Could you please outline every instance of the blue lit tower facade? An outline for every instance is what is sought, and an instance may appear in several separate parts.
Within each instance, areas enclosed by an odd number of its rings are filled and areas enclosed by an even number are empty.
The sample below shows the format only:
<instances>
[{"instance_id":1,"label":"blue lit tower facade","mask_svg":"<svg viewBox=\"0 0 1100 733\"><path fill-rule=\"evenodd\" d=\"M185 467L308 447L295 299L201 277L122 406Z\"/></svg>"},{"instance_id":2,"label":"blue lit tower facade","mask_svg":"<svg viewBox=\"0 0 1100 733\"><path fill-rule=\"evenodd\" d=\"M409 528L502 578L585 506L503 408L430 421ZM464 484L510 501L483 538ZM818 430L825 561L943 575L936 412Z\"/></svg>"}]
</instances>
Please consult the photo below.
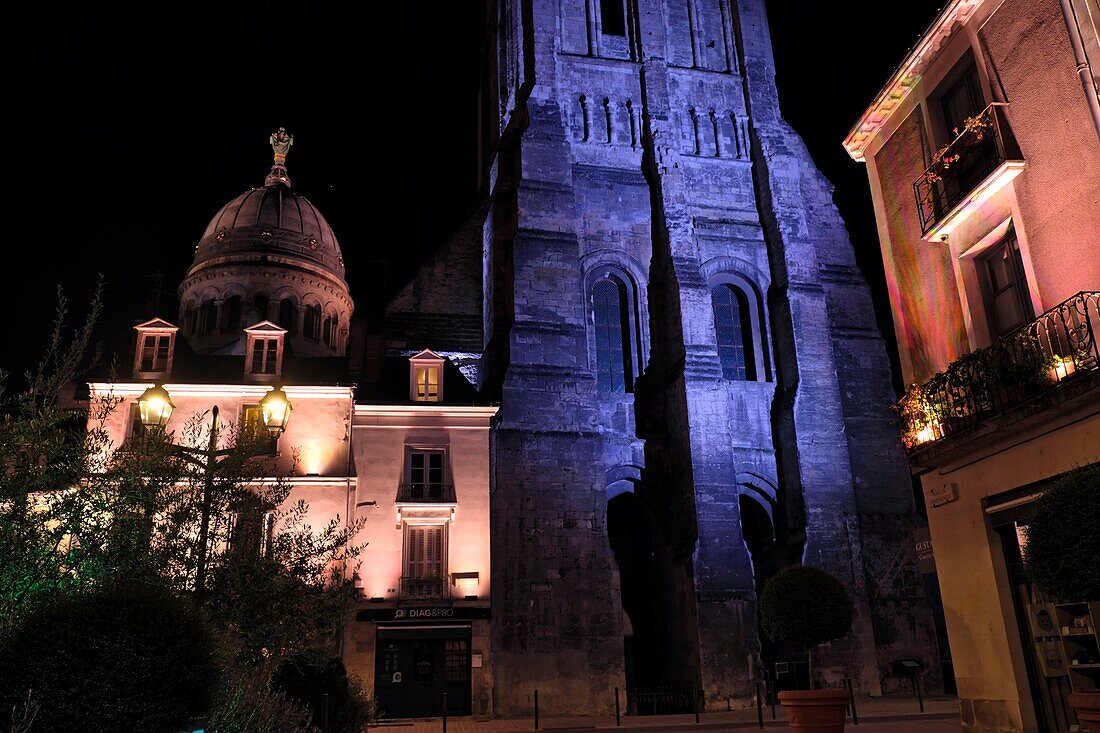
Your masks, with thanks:
<instances>
[{"instance_id":1,"label":"blue lit tower facade","mask_svg":"<svg viewBox=\"0 0 1100 733\"><path fill-rule=\"evenodd\" d=\"M543 707L557 712L606 711L613 703L613 687L700 689L712 706L750 694L754 654L775 662L788 652L760 640L756 618L756 592L775 570L797 562L819 566L842 578L856 598L856 630L822 654L826 679L853 677L865 693L895 686L890 662L903 656L935 662L931 618L922 601L912 551L913 493L893 419L889 365L868 292L826 182L779 111L764 0L500 0L488 3L481 143L485 205L398 298L386 315L414 342L418 324L463 308L450 350L480 352L479 387L502 405L493 435L492 532L493 649L498 713L525 713L537 687ZM472 304L439 283L428 297L430 272L480 274L482 301ZM469 344L477 315L481 342Z\"/></svg>"}]
</instances>

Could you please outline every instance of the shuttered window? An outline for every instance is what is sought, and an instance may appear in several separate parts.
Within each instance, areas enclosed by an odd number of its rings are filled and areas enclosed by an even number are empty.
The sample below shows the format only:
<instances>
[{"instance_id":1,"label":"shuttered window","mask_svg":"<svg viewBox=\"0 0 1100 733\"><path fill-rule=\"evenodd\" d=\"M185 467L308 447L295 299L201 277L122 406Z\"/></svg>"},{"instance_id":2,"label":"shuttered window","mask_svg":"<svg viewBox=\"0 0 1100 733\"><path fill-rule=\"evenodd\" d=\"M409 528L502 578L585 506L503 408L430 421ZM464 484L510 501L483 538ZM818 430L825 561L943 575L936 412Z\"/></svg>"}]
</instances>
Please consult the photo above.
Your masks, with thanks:
<instances>
[{"instance_id":1,"label":"shuttered window","mask_svg":"<svg viewBox=\"0 0 1100 733\"><path fill-rule=\"evenodd\" d=\"M443 576L443 536L444 526L409 526L407 531L406 550L405 575L410 578L439 578Z\"/></svg>"}]
</instances>

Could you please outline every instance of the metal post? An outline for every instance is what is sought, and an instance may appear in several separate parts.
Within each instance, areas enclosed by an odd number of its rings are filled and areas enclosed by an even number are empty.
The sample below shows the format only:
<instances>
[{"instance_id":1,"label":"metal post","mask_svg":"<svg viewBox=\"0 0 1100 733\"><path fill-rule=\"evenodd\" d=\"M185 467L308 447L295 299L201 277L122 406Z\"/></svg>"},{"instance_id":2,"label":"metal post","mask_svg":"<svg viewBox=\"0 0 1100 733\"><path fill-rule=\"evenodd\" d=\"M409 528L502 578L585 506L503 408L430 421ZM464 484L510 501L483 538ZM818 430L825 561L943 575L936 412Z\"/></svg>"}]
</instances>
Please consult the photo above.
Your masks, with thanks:
<instances>
[{"instance_id":1,"label":"metal post","mask_svg":"<svg viewBox=\"0 0 1100 733\"><path fill-rule=\"evenodd\" d=\"M695 711L695 722L697 726L700 722L700 704L703 700L703 691L699 690L701 691L696 691L694 695L695 699L695 703L694 707Z\"/></svg>"},{"instance_id":2,"label":"metal post","mask_svg":"<svg viewBox=\"0 0 1100 733\"><path fill-rule=\"evenodd\" d=\"M911 675L914 688L919 704L920 712L924 714L925 710L922 694L920 689L919 680L915 670Z\"/></svg>"},{"instance_id":3,"label":"metal post","mask_svg":"<svg viewBox=\"0 0 1100 733\"><path fill-rule=\"evenodd\" d=\"M537 730L539 729L539 700L538 691L536 688L534 691L534 729Z\"/></svg>"},{"instance_id":4,"label":"metal post","mask_svg":"<svg viewBox=\"0 0 1100 733\"><path fill-rule=\"evenodd\" d=\"M329 733L328 723L329 719L329 693L321 693L321 727L322 733Z\"/></svg>"},{"instance_id":5,"label":"metal post","mask_svg":"<svg viewBox=\"0 0 1100 733\"><path fill-rule=\"evenodd\" d=\"M776 702L777 694L774 688L774 680L769 677L765 682L765 690L770 703L772 719L776 720L777 716L776 711ZM771 682L771 689L767 688Z\"/></svg>"},{"instance_id":6,"label":"metal post","mask_svg":"<svg viewBox=\"0 0 1100 733\"><path fill-rule=\"evenodd\" d=\"M448 710L447 699L447 693L443 691L443 708L442 725L442 729L443 733L447 733L447 714Z\"/></svg>"},{"instance_id":7,"label":"metal post","mask_svg":"<svg viewBox=\"0 0 1100 733\"><path fill-rule=\"evenodd\" d=\"M854 691L854 686L851 680L846 678L845 683L850 695L849 705L854 725L858 725L859 723L858 714L856 706Z\"/></svg>"},{"instance_id":8,"label":"metal post","mask_svg":"<svg viewBox=\"0 0 1100 733\"><path fill-rule=\"evenodd\" d=\"M195 593L197 599L201 601L205 592L207 556L207 548L209 537L210 514L213 489L213 481L217 459L218 421L219 409L215 404L212 409L212 419L206 459L201 507Z\"/></svg>"},{"instance_id":9,"label":"metal post","mask_svg":"<svg viewBox=\"0 0 1100 733\"><path fill-rule=\"evenodd\" d=\"M756 682L756 701L758 724L758 728L763 729L764 728L763 705L761 685L760 682Z\"/></svg>"},{"instance_id":10,"label":"metal post","mask_svg":"<svg viewBox=\"0 0 1100 733\"><path fill-rule=\"evenodd\" d=\"M731 711L732 710L731 701L731 697L727 695L727 711ZM759 684L756 686L759 687Z\"/></svg>"},{"instance_id":11,"label":"metal post","mask_svg":"<svg viewBox=\"0 0 1100 733\"><path fill-rule=\"evenodd\" d=\"M621 714L619 694L619 688L615 686L615 704L616 726L617 727L621 726Z\"/></svg>"}]
</instances>

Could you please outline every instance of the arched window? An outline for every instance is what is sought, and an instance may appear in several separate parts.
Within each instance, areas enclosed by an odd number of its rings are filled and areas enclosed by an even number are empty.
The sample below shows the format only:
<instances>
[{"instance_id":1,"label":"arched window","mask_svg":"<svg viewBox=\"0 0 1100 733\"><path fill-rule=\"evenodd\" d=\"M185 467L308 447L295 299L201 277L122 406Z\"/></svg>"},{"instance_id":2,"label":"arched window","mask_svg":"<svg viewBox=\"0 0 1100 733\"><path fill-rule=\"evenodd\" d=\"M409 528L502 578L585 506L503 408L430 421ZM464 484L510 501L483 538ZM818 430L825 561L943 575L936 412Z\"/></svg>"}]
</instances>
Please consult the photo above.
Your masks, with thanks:
<instances>
[{"instance_id":1,"label":"arched window","mask_svg":"<svg viewBox=\"0 0 1100 733\"><path fill-rule=\"evenodd\" d=\"M724 378L729 380L752 381L757 380L757 368L752 335L752 321L748 298L742 289L728 284L721 284L711 290L718 353Z\"/></svg>"},{"instance_id":2,"label":"arched window","mask_svg":"<svg viewBox=\"0 0 1100 733\"><path fill-rule=\"evenodd\" d=\"M215 332L217 325L217 306L216 302L213 298L209 298L202 303L200 310L201 332L205 334Z\"/></svg>"},{"instance_id":3,"label":"arched window","mask_svg":"<svg viewBox=\"0 0 1100 733\"><path fill-rule=\"evenodd\" d=\"M257 315L260 320L267 320L268 316L269 302L270 302L268 296L262 293L258 293L254 295L253 303L253 307Z\"/></svg>"},{"instance_id":4,"label":"arched window","mask_svg":"<svg viewBox=\"0 0 1100 733\"><path fill-rule=\"evenodd\" d=\"M304 336L309 339L315 341L320 340L321 320L321 310L319 306L315 305L305 307L303 323Z\"/></svg>"},{"instance_id":5,"label":"arched window","mask_svg":"<svg viewBox=\"0 0 1100 733\"><path fill-rule=\"evenodd\" d=\"M287 330L289 335L293 336L296 331L296 313L297 309L293 300L289 298L285 298L280 301L278 317L278 325Z\"/></svg>"},{"instance_id":6,"label":"arched window","mask_svg":"<svg viewBox=\"0 0 1100 733\"><path fill-rule=\"evenodd\" d=\"M625 288L621 282L612 278L600 278L591 288L595 342L597 389L604 393L621 393L633 390L633 373L630 349L630 325Z\"/></svg>"},{"instance_id":7,"label":"arched window","mask_svg":"<svg viewBox=\"0 0 1100 733\"><path fill-rule=\"evenodd\" d=\"M189 303L186 307L183 320L184 320L184 333L189 336L194 335L196 328L196 312L193 303Z\"/></svg>"},{"instance_id":8,"label":"arched window","mask_svg":"<svg viewBox=\"0 0 1100 733\"><path fill-rule=\"evenodd\" d=\"M224 301L222 311L222 318L221 331L227 333L231 333L237 330L240 326L241 312L241 296L234 295Z\"/></svg>"},{"instance_id":9,"label":"arched window","mask_svg":"<svg viewBox=\"0 0 1100 733\"><path fill-rule=\"evenodd\" d=\"M327 345L332 345L331 337L332 333L332 317L327 315L324 319L322 329L322 342Z\"/></svg>"}]
</instances>

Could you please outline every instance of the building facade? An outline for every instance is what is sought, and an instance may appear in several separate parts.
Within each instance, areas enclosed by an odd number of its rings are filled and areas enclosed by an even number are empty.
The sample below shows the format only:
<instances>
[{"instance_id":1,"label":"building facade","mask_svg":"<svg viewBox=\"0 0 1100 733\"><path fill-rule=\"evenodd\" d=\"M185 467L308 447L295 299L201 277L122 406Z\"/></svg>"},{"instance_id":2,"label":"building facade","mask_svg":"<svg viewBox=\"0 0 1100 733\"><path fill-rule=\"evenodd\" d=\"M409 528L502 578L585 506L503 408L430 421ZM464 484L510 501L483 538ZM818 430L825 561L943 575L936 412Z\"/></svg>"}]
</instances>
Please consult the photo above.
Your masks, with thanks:
<instances>
[{"instance_id":1,"label":"building facade","mask_svg":"<svg viewBox=\"0 0 1100 733\"><path fill-rule=\"evenodd\" d=\"M222 208L208 225L180 290L180 326L158 317L137 325L132 339L130 380L90 382L91 399L117 402L102 427L114 446L121 447L144 433L137 402L150 386L161 385L175 407L164 428L177 439L184 439L195 420L206 423L217 406L220 448L228 448L240 431L264 431L260 400L274 388L281 387L293 410L285 430L262 449L273 474L254 479L259 483L286 480L291 488L287 503L307 502L306 523L316 528L365 522L350 544L365 546L351 570L360 598L349 608L340 647L347 670L361 677L388 717L439 715L445 698L450 714L490 713L493 679L490 621L489 427L497 408L483 403L457 366L429 350L377 359L367 369L364 340L348 345L353 304L346 284L340 247L323 215L290 187L283 151L262 188L249 190Z\"/></svg>"},{"instance_id":2,"label":"building facade","mask_svg":"<svg viewBox=\"0 0 1100 733\"><path fill-rule=\"evenodd\" d=\"M867 165L905 382L912 384L899 406L911 466L922 482L958 683L963 724L966 731L1065 731L1077 722L1065 701L1070 690L1095 690L1100 678L1083 660L1081 644L1059 634L1072 612L1039 594L1023 570L1022 534L1032 502L1051 478L1100 459L1100 366L1096 335L1100 320L1100 176L1100 14L1095 0L986 1L956 0L948 3L844 141L850 156ZM1040 629L1029 620L1043 613L1060 618L1054 628Z\"/></svg>"},{"instance_id":3,"label":"building facade","mask_svg":"<svg viewBox=\"0 0 1100 733\"><path fill-rule=\"evenodd\" d=\"M842 578L857 600L854 634L824 651L826 682L850 676L864 693L877 694L900 687L892 664L903 657L923 661L931 688L938 686L932 626L912 557L913 492L892 417L889 366L867 289L825 182L798 137L780 116L763 0L504 0L489 3L481 97L483 206L388 305L383 346L394 354L426 342L458 362L472 354L471 370L485 398L501 401L491 443L492 630L497 713L529 714L536 688L543 709L561 713L611 710L615 686L641 692L654 687L702 694L709 706L749 697L760 668L799 658L759 637L755 594L777 569L797 562L820 566Z\"/></svg>"}]
</instances>

